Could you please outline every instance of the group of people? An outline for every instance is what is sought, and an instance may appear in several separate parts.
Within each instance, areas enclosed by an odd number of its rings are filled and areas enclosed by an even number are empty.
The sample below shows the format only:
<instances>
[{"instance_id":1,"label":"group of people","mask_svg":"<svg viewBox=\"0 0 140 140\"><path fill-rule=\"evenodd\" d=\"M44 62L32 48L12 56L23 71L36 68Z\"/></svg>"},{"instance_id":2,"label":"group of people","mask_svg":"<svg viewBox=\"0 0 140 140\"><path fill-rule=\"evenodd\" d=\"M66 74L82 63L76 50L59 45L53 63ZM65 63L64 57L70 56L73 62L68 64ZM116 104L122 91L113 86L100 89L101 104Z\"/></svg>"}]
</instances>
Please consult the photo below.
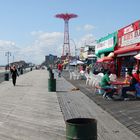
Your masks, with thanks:
<instances>
[{"instance_id":1,"label":"group of people","mask_svg":"<svg viewBox=\"0 0 140 140\"><path fill-rule=\"evenodd\" d=\"M129 91L133 91L137 93L140 92L140 79L139 77L140 71L137 70L135 73L128 73L127 78L127 86L122 87L121 92L121 94L120 99L125 100L129 100L127 92ZM109 70L106 70L103 77L102 78L100 83L99 84L102 90L104 91L103 96L103 97L108 99L111 100L113 99L113 96L116 91L117 93L117 88L115 88L111 83L113 82L109 79L111 78L109 77L111 73Z\"/></svg>"},{"instance_id":2,"label":"group of people","mask_svg":"<svg viewBox=\"0 0 140 140\"><path fill-rule=\"evenodd\" d=\"M140 71L138 70L134 73L130 73L128 74L129 86L124 87L122 88L122 92L121 97L125 100L129 100L128 96L127 91L132 91L136 92L137 95L140 89L139 86L140 88L140 76L139 78Z\"/></svg>"}]
</instances>

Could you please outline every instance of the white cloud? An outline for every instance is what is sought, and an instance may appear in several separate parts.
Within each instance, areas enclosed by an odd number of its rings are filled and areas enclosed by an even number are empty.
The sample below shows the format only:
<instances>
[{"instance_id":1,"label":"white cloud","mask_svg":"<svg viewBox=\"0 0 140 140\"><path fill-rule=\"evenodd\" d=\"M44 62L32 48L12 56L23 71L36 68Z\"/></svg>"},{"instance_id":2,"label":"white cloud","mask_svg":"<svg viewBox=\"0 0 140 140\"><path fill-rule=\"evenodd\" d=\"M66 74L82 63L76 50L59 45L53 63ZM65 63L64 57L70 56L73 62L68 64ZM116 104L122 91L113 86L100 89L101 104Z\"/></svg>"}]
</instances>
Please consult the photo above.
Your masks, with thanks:
<instances>
[{"instance_id":1,"label":"white cloud","mask_svg":"<svg viewBox=\"0 0 140 140\"><path fill-rule=\"evenodd\" d=\"M33 43L33 44L27 47L22 49L22 52L24 52L24 55L27 54L26 59L28 60L32 60L32 62L36 63L40 63L44 61L45 59L45 55L53 54L54 55L60 56L62 55L63 43L63 39L64 33L58 32L53 32L51 33L39 31L40 32L32 32L32 34L35 38L36 39ZM91 42L95 41L95 36L94 38L93 34L88 34L77 40L78 39L74 39L75 43L77 48L80 48L84 43L84 46L86 42L86 44L90 44ZM73 44L70 40L71 50L71 54L74 55L75 49L74 42Z\"/></svg>"},{"instance_id":2,"label":"white cloud","mask_svg":"<svg viewBox=\"0 0 140 140\"><path fill-rule=\"evenodd\" d=\"M2 65L6 65L8 62L8 58L7 54L8 54L7 52L9 52L9 57L9 62L14 61L10 59L12 58L13 60L12 55L13 57L13 52L15 52L19 50L19 48L17 47L15 42L14 41L4 40L0 40L0 64Z\"/></svg>"},{"instance_id":3,"label":"white cloud","mask_svg":"<svg viewBox=\"0 0 140 140\"><path fill-rule=\"evenodd\" d=\"M1 52L0 57L0 64L7 64L7 60L5 56L5 52L9 51L10 53L11 51L10 62L16 61L23 60L24 60L27 62L32 62L38 64L42 63L45 59L45 56L51 54L59 56L62 54L63 40L63 33L58 32L54 32L50 33L40 31L38 32L32 32L31 35L34 36L35 39L33 43L27 46L17 47L16 43L12 41L0 40L0 48ZM13 59L12 57L14 54L14 60L11 59Z\"/></svg>"},{"instance_id":4,"label":"white cloud","mask_svg":"<svg viewBox=\"0 0 140 140\"><path fill-rule=\"evenodd\" d=\"M95 27L92 25L86 24L84 27L85 32L86 31L90 31L94 29Z\"/></svg>"},{"instance_id":5,"label":"white cloud","mask_svg":"<svg viewBox=\"0 0 140 140\"><path fill-rule=\"evenodd\" d=\"M63 45L63 41L64 33L58 32L51 32L51 33L39 31L37 32L35 31L30 34L34 37L34 39L33 43L27 46L17 47L18 45L14 42L12 41L0 40L0 51L1 49L0 56L0 64L7 64L7 58L4 53L8 51L11 52L10 61L11 62L15 61L24 60L27 62L32 62L36 64L40 64L41 63L45 60L45 56L51 54L55 55L60 56L62 55ZM79 48L85 45L85 44L89 44L95 40L95 37L92 35L94 34L88 34L78 39L73 39L75 42L76 48ZM71 50L71 54L74 55L75 51L75 47L73 42L71 41L70 40Z\"/></svg>"},{"instance_id":6,"label":"white cloud","mask_svg":"<svg viewBox=\"0 0 140 140\"><path fill-rule=\"evenodd\" d=\"M0 50L3 51L8 51L9 49L13 49L14 46L15 48L15 42L11 41L4 40L0 40Z\"/></svg>"},{"instance_id":7,"label":"white cloud","mask_svg":"<svg viewBox=\"0 0 140 140\"><path fill-rule=\"evenodd\" d=\"M93 34L86 34L85 36L81 37L80 41L83 47L85 45L89 45L93 43L93 41L94 43L96 39L95 38Z\"/></svg>"},{"instance_id":8,"label":"white cloud","mask_svg":"<svg viewBox=\"0 0 140 140\"><path fill-rule=\"evenodd\" d=\"M21 51L24 55L25 56L26 56L25 60L30 60L34 63L41 63L45 60L45 56L51 54L55 55L60 56L62 52L63 37L63 33L58 32L54 32L50 33L40 31L38 32L34 32L30 33L35 37L35 40L32 45L29 46L22 49ZM27 57L26 55L27 53Z\"/></svg>"}]
</instances>

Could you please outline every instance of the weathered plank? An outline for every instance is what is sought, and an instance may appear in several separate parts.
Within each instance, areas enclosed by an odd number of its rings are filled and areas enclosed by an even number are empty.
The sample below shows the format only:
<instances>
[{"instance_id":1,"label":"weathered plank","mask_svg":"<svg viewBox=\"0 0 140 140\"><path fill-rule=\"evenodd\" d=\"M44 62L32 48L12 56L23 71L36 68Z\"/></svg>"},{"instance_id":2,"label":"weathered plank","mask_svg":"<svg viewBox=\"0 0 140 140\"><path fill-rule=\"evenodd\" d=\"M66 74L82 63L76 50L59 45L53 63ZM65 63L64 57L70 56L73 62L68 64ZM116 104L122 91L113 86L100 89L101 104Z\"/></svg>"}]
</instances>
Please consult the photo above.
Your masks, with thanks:
<instances>
[{"instance_id":1,"label":"weathered plank","mask_svg":"<svg viewBox=\"0 0 140 140\"><path fill-rule=\"evenodd\" d=\"M93 118L97 119L98 133L98 139L103 140L119 140L123 139L132 140L138 140L139 138L133 133L128 129L116 120L110 115L105 111L102 109L90 99L81 92L80 91L76 91L74 92L69 90L75 87L71 86L65 79L61 78L61 80L57 81L58 86L57 90L59 91L57 94L60 105L64 116L65 120L72 118ZM59 85L61 89L61 83L65 83L65 88L64 86L66 92L61 92L62 90L63 89L59 90Z\"/></svg>"},{"instance_id":2,"label":"weathered plank","mask_svg":"<svg viewBox=\"0 0 140 140\"><path fill-rule=\"evenodd\" d=\"M2 140L56 140L65 140L65 123L58 101L56 94L56 92L48 92L48 75L47 71L39 70L35 70L33 71L28 73L21 76L17 79L17 85L14 87L11 80L7 82L0 83L0 138Z\"/></svg>"}]
</instances>

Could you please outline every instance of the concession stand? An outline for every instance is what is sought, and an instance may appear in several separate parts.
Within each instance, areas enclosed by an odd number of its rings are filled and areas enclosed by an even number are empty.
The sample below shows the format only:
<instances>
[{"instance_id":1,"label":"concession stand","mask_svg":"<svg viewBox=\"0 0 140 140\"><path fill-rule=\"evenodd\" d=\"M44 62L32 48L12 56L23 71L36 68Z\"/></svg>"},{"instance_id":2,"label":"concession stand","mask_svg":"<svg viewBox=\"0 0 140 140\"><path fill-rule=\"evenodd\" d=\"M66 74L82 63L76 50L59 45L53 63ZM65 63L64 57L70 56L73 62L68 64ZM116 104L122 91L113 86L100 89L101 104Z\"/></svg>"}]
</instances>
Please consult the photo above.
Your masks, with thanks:
<instances>
[{"instance_id":1,"label":"concession stand","mask_svg":"<svg viewBox=\"0 0 140 140\"><path fill-rule=\"evenodd\" d=\"M97 39L97 44L95 48L95 53L98 58L98 59L94 66L94 71L99 71L97 72L96 73L100 72L103 69L111 69L109 70L113 73L116 73L116 67L114 61L115 63L114 56L114 49L117 43L117 32L112 32L114 33L109 34L106 36L98 40Z\"/></svg>"},{"instance_id":2,"label":"concession stand","mask_svg":"<svg viewBox=\"0 0 140 140\"><path fill-rule=\"evenodd\" d=\"M120 76L124 77L126 72L126 71L130 73L138 66L138 59L135 58L136 55L139 54L140 50L140 20L137 21L125 27L118 30L118 43L114 50L114 53L116 57L117 71L117 75Z\"/></svg>"}]
</instances>

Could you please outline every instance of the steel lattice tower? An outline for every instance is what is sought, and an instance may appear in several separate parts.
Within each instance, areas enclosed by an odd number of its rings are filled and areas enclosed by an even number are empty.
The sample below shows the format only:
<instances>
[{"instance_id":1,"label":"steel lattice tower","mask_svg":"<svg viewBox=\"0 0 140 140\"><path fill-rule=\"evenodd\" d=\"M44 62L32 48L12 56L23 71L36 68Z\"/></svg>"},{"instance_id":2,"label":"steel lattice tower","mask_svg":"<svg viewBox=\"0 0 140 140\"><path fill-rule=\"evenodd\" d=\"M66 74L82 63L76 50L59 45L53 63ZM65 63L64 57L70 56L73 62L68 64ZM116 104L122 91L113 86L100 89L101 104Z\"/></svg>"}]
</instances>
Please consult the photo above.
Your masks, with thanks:
<instances>
[{"instance_id":1,"label":"steel lattice tower","mask_svg":"<svg viewBox=\"0 0 140 140\"><path fill-rule=\"evenodd\" d=\"M64 13L55 15L56 18L59 18L64 20L64 38L63 49L62 56L68 56L69 58L70 54L70 50L69 35L69 21L72 17L73 18L79 17L75 14L69 14L67 13L63 14Z\"/></svg>"}]
</instances>

